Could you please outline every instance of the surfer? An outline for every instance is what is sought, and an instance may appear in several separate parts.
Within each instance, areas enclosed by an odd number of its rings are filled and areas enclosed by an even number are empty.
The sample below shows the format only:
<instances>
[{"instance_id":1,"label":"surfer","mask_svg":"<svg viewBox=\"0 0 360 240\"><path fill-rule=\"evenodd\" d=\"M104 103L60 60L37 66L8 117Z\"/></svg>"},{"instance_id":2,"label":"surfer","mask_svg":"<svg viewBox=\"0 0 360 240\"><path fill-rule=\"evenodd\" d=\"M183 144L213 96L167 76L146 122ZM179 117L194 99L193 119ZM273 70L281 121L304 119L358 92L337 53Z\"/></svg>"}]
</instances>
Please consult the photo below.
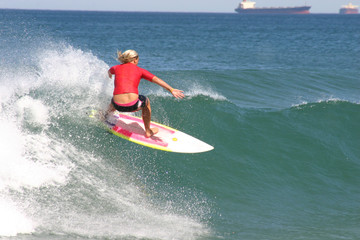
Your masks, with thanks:
<instances>
[{"instance_id":1,"label":"surfer","mask_svg":"<svg viewBox=\"0 0 360 240\"><path fill-rule=\"evenodd\" d=\"M150 128L151 114L151 108L149 99L143 95L139 95L138 88L140 81L142 78L159 85L171 93L176 98L184 98L183 90L174 89L164 81L148 71L137 66L139 61L139 57L137 52L133 50L128 50L122 53L118 50L118 61L123 64L113 66L108 70L108 74L111 79L114 74L115 76L113 97L107 113L111 113L117 110L121 112L134 112L142 110L142 117L145 128L145 136L150 137L159 132L158 128Z\"/></svg>"}]
</instances>

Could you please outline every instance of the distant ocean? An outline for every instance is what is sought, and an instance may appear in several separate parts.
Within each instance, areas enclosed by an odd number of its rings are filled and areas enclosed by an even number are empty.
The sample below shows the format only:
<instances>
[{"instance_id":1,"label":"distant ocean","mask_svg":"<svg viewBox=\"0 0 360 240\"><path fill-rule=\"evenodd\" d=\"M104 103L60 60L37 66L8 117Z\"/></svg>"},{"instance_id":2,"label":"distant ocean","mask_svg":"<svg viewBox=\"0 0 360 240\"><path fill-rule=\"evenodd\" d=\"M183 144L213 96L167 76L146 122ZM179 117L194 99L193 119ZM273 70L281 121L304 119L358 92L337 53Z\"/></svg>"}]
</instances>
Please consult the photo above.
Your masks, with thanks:
<instances>
[{"instance_id":1,"label":"distant ocean","mask_svg":"<svg viewBox=\"0 0 360 240\"><path fill-rule=\"evenodd\" d=\"M49 240L91 239L204 240L331 240L360 238L360 15L284 15L243 16L235 14L55 11L0 10L0 239ZM136 49L140 56L140 66L159 76L174 87L185 91L186 99L179 101L156 85L143 80L139 91L151 99L154 120L190 134L214 146L214 151L198 154L176 154L150 149L124 140L106 132L99 123L88 118L90 109L105 109L111 98L114 83L106 76L108 68L116 64L116 50Z\"/></svg>"}]
</instances>

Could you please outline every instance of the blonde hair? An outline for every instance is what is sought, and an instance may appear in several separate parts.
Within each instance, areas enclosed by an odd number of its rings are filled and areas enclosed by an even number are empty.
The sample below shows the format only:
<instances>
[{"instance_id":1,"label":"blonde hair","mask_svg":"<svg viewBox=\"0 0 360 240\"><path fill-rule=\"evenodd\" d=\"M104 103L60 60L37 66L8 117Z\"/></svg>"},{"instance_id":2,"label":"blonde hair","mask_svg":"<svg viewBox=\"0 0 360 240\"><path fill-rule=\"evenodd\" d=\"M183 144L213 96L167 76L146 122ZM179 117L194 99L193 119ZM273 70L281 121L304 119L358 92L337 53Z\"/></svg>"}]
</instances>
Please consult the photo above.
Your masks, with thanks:
<instances>
[{"instance_id":1,"label":"blonde hair","mask_svg":"<svg viewBox=\"0 0 360 240\"><path fill-rule=\"evenodd\" d=\"M121 51L117 51L118 58L116 59L119 61L124 64L124 63L128 63L133 61L134 59L138 58L138 53L134 50L126 50L126 51L122 53Z\"/></svg>"}]
</instances>

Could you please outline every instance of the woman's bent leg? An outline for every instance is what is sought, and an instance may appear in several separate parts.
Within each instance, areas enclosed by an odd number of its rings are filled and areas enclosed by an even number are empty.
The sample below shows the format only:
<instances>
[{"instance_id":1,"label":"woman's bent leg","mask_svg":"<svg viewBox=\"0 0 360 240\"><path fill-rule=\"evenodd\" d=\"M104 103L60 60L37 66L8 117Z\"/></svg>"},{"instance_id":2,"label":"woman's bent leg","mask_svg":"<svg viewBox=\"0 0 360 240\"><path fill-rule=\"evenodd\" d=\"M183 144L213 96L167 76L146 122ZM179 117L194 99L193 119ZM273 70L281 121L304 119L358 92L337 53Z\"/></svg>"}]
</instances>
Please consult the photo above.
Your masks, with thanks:
<instances>
[{"instance_id":1,"label":"woman's bent leg","mask_svg":"<svg viewBox=\"0 0 360 240\"><path fill-rule=\"evenodd\" d=\"M151 108L149 99L146 100L146 104L142 109L142 117L144 124L146 133L145 134L146 137L148 138L152 136L157 133L159 132L158 128L150 128L151 116Z\"/></svg>"}]
</instances>

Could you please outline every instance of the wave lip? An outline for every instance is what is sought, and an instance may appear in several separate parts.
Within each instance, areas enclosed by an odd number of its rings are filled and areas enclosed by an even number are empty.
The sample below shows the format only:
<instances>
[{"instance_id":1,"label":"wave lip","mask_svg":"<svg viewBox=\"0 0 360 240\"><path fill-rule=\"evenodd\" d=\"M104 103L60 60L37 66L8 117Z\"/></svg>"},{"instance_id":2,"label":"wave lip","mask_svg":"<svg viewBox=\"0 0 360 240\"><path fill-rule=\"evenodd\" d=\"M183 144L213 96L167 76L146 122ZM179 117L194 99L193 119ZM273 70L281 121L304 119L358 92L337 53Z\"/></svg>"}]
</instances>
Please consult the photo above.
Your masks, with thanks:
<instances>
[{"instance_id":1,"label":"wave lip","mask_svg":"<svg viewBox=\"0 0 360 240\"><path fill-rule=\"evenodd\" d=\"M190 97L190 99L201 95L208 97L209 97L214 100L224 101L228 99L227 98L219 93L210 88L204 87L198 85L194 85L194 86L190 88L191 89L186 92L186 96Z\"/></svg>"},{"instance_id":2,"label":"wave lip","mask_svg":"<svg viewBox=\"0 0 360 240\"><path fill-rule=\"evenodd\" d=\"M300 107L305 106L310 104L321 103L352 103L358 105L360 104L360 102L350 101L345 100L340 98L329 98L327 99L320 99L314 102L302 101L301 103L293 104L292 103L291 107Z\"/></svg>"}]
</instances>

